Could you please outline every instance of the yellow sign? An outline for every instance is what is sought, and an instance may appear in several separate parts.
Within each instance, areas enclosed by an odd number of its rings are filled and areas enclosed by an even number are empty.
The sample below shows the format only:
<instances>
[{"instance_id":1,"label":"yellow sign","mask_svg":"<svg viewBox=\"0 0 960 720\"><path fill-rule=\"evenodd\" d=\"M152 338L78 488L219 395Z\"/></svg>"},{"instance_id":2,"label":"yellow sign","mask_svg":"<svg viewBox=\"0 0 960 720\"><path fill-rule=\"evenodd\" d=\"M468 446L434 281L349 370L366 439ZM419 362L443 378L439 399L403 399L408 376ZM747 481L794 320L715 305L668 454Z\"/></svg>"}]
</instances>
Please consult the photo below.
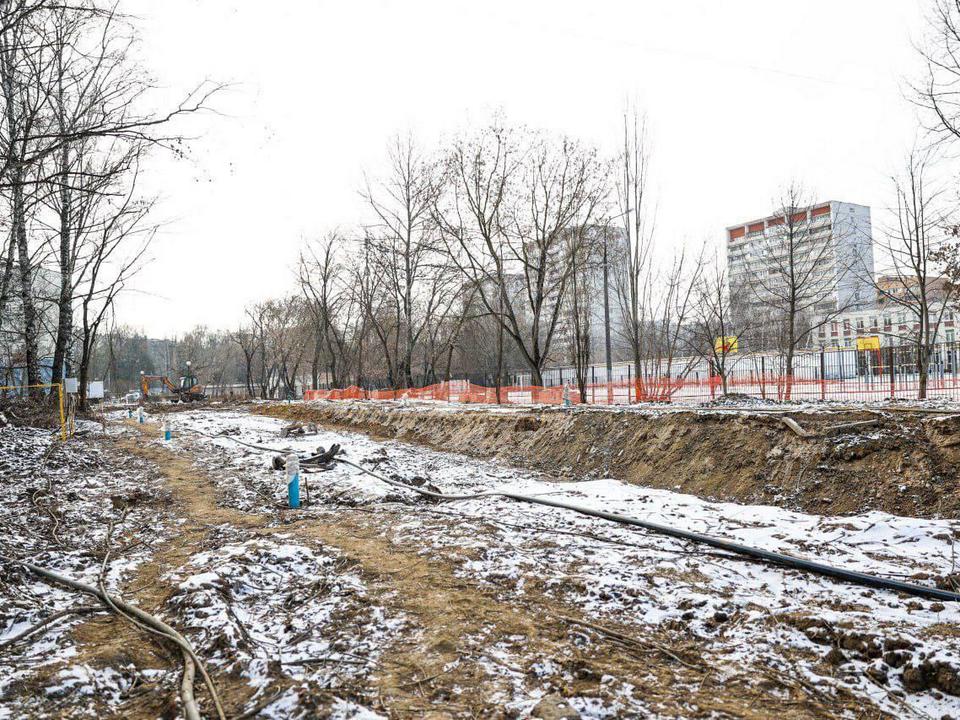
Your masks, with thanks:
<instances>
[{"instance_id":1,"label":"yellow sign","mask_svg":"<svg viewBox=\"0 0 960 720\"><path fill-rule=\"evenodd\" d=\"M715 338L715 352L718 354L723 354L738 353L738 336L724 336Z\"/></svg>"},{"instance_id":2,"label":"yellow sign","mask_svg":"<svg viewBox=\"0 0 960 720\"><path fill-rule=\"evenodd\" d=\"M879 336L866 336L857 338L857 351L874 350L879 350L881 346Z\"/></svg>"}]
</instances>

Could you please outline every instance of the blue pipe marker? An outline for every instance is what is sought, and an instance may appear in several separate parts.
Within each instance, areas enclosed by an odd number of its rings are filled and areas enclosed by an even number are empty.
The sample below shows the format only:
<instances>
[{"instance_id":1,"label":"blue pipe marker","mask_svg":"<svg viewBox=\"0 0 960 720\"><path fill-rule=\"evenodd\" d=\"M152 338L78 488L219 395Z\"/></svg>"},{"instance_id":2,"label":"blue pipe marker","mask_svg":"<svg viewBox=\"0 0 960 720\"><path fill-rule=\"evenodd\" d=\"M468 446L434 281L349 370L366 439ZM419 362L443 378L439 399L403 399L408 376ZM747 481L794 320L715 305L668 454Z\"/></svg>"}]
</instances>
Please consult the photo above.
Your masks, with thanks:
<instances>
[{"instance_id":1,"label":"blue pipe marker","mask_svg":"<svg viewBox=\"0 0 960 720\"><path fill-rule=\"evenodd\" d=\"M290 508L300 508L300 485L299 460L298 456L294 454L287 455L286 466L288 481L288 500Z\"/></svg>"}]
</instances>

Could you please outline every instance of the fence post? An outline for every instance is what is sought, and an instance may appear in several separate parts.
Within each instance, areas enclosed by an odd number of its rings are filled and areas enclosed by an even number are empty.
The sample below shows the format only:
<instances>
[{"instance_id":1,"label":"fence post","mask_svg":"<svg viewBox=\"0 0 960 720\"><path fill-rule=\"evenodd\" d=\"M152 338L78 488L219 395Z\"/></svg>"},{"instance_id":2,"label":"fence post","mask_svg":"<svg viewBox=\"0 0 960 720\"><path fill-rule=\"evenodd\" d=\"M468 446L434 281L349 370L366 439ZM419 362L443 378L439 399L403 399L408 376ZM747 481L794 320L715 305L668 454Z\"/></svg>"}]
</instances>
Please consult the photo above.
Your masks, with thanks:
<instances>
[{"instance_id":1,"label":"fence post","mask_svg":"<svg viewBox=\"0 0 960 720\"><path fill-rule=\"evenodd\" d=\"M826 396L825 362L825 349L821 347L820 360L820 371L821 393L821 400L824 401Z\"/></svg>"},{"instance_id":2,"label":"fence post","mask_svg":"<svg viewBox=\"0 0 960 720\"><path fill-rule=\"evenodd\" d=\"M895 379L894 356L894 349L892 345L888 347L888 360L890 379L890 398L891 400L895 399Z\"/></svg>"},{"instance_id":3,"label":"fence post","mask_svg":"<svg viewBox=\"0 0 960 720\"><path fill-rule=\"evenodd\" d=\"M761 395L762 399L766 399L766 387L765 380L766 382L765 369L765 356L761 355L760 359L761 363L760 376L760 381Z\"/></svg>"}]
</instances>

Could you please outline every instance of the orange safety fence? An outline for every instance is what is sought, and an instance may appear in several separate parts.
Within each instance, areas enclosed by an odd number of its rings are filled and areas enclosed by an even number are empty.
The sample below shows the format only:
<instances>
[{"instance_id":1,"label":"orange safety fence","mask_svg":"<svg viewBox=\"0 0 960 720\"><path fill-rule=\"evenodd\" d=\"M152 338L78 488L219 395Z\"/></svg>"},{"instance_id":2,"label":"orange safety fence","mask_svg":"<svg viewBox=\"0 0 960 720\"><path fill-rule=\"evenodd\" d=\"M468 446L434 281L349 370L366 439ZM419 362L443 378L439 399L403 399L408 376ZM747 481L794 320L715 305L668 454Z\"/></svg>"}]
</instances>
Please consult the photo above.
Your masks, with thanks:
<instances>
[{"instance_id":1,"label":"orange safety fence","mask_svg":"<svg viewBox=\"0 0 960 720\"><path fill-rule=\"evenodd\" d=\"M844 400L883 400L895 397L916 397L916 379L897 377L893 384L887 377L848 379L831 379L791 377L770 373L754 373L747 377L728 377L726 391L740 395L777 401L794 400L803 401L835 399ZM409 400L472 404L537 405L563 405L565 400L565 386L510 385L501 387L498 400L496 388L483 386L466 380L454 380L417 388L367 390L355 385L338 389L304 391L304 400ZM594 405L623 405L641 402L676 403L699 403L723 397L723 381L716 375L703 378L646 378L585 385L586 403ZM929 378L928 390L942 395L960 397L960 377ZM582 404L579 389L576 385L567 385L566 397L571 405Z\"/></svg>"},{"instance_id":2,"label":"orange safety fence","mask_svg":"<svg viewBox=\"0 0 960 720\"><path fill-rule=\"evenodd\" d=\"M497 388L480 385L467 380L454 380L417 388L366 390L355 385L340 389L304 390L304 400L421 400L473 404L503 404L520 405L543 404L560 405L564 403L565 387L561 386L546 387L533 385L521 385L501 386L498 401ZM636 402L669 402L673 394L685 385L682 379L638 380L590 384L586 386L586 403L591 404L626 404ZM570 404L581 404L581 397L577 386L567 386L566 396Z\"/></svg>"}]
</instances>

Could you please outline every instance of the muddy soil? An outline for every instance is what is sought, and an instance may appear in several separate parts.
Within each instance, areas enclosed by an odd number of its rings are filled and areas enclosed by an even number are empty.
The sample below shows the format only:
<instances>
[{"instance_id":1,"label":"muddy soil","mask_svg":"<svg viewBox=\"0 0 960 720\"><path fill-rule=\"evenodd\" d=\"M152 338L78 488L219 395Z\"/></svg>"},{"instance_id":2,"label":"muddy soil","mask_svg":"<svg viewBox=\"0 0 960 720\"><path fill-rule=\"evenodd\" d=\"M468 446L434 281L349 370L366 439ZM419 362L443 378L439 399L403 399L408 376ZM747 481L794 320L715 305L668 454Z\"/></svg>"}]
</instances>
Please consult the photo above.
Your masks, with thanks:
<instances>
[{"instance_id":1,"label":"muddy soil","mask_svg":"<svg viewBox=\"0 0 960 720\"><path fill-rule=\"evenodd\" d=\"M838 410L777 413L714 411L609 411L593 409L458 409L385 403L254 404L252 411L283 419L310 421L327 427L353 430L487 459L492 457L514 465L572 479L611 477L647 486L674 490L710 499L777 506L811 513L836 515L876 510L913 517L960 518L960 415ZM784 416L795 421L801 433L784 422Z\"/></svg>"},{"instance_id":2,"label":"muddy soil","mask_svg":"<svg viewBox=\"0 0 960 720\"><path fill-rule=\"evenodd\" d=\"M827 690L810 683L801 673L732 662L683 625L641 629L611 617L599 621L532 576L519 597L511 580L481 582L462 573L472 550L454 545L425 547L421 537L392 532L411 512L401 504L376 507L321 507L308 514L271 507L248 512L231 506L229 494L218 488L224 468L196 463L193 457L157 442L156 427L126 423L125 431L88 440L113 457L130 459L149 479L157 500L155 538L148 555L118 587L125 599L178 625L207 659L228 717L369 717L354 711L365 708L387 718L575 718L566 697L596 697L598 717L617 707L619 717L666 717L815 718L866 717L862 699L839 687ZM242 655L250 640L223 630L252 628L249 615L234 618L221 628L215 611L219 606L238 608L240 575L225 585L215 578L207 589L185 579L199 553L226 561L239 540L246 544L291 543L336 555L328 577L310 591L323 594L344 571L358 577L364 589L357 602L338 600L339 613L313 630L315 641L327 636L360 652L369 635L357 619L375 612L401 621L374 641L375 659L355 673L341 665L305 681L278 661L240 666L223 654ZM59 639L71 650L38 665L36 674L0 698L0 710L18 708L18 717L70 717L175 718L181 714L176 697L179 661L174 651L113 615L104 613L74 622ZM70 693L62 678L65 670L79 667L100 680L120 673L133 679L115 696L93 681ZM503 701L517 694L518 683L542 687L543 698L534 708L520 712ZM269 604L275 592L253 583L244 588L246 598ZM446 533L460 522L441 515L434 520ZM200 704L209 714L211 698L198 686ZM870 717L886 716L875 706L866 711ZM89 565L98 565L99 552L90 552ZM350 700L354 710L342 711L342 699Z\"/></svg>"},{"instance_id":3,"label":"muddy soil","mask_svg":"<svg viewBox=\"0 0 960 720\"><path fill-rule=\"evenodd\" d=\"M518 717L499 700L511 694L516 672L538 679L551 691L531 717L576 718L577 714L562 714L563 697L581 694L599 695L612 704L625 686L652 711L668 717L712 717L766 718L772 706L784 718L830 718L860 711L858 698L843 692L829 697L797 677L770 669L768 677L758 677L756 668L742 668L739 674L724 668L723 691L719 691L717 659L682 629L638 636L615 621L599 626L575 606L564 603L534 585L528 587L522 604L505 598L501 588L475 582L456 571L464 559L457 550L427 552L416 536L403 543L388 538L392 526L408 512L334 508L317 518L281 510L278 516L235 511L221 504L206 489L217 483L204 469L154 443L126 437L118 442L122 450L158 466L184 519L181 535L161 549L156 562L146 566L132 586L148 576L156 599L157 567L167 568L209 542L196 535L217 526L245 527L260 537L278 534L337 550L360 573L373 601L384 606L386 613L407 619L403 631L386 641L376 671L340 690L390 718ZM249 706L249 692L240 678L219 676L216 681L237 714ZM314 688L301 693L299 705L313 705L322 717L331 711L321 690ZM146 702L128 705L123 717L148 717L156 705ZM268 697L276 697L291 684L278 672ZM135 428L146 439L153 437L152 429ZM490 669L500 663L502 675Z\"/></svg>"}]
</instances>

